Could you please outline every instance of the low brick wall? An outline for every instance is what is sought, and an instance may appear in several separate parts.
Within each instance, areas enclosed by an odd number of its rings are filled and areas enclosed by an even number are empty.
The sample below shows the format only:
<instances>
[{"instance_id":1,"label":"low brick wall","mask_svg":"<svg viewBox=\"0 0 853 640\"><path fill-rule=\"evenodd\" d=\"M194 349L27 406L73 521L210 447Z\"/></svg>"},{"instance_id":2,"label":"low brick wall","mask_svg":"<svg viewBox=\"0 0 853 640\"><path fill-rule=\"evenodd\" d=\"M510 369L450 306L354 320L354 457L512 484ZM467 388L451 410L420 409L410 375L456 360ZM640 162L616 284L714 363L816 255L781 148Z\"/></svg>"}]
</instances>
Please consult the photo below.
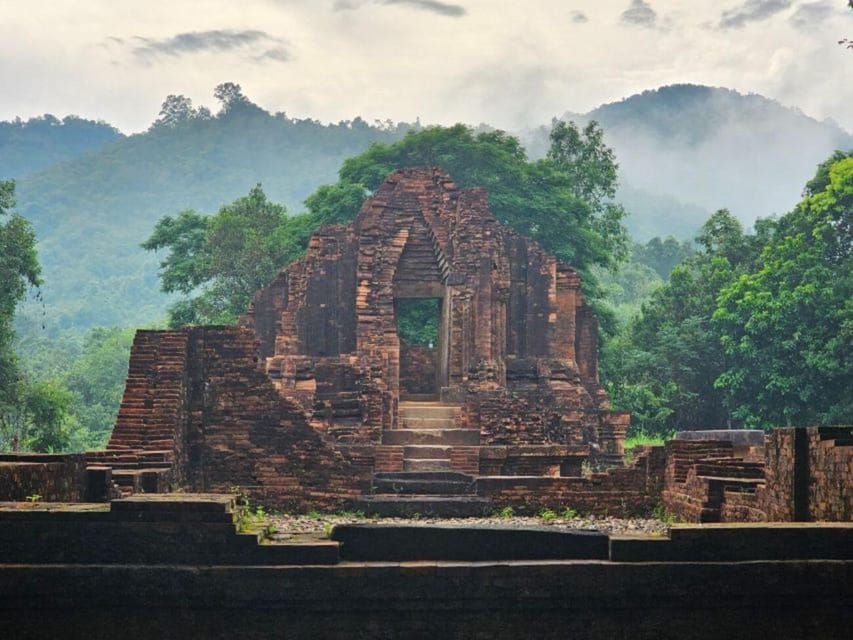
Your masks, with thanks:
<instances>
[{"instance_id":1,"label":"low brick wall","mask_svg":"<svg viewBox=\"0 0 853 640\"><path fill-rule=\"evenodd\" d=\"M668 511L690 522L829 521L853 521L853 428L849 427L777 428L767 435L764 463L738 457L730 441L674 441L667 444L667 464L662 502Z\"/></svg>"},{"instance_id":2,"label":"low brick wall","mask_svg":"<svg viewBox=\"0 0 853 640\"><path fill-rule=\"evenodd\" d=\"M64 502L78 502L82 500L85 492L85 462L83 454L0 454L0 501L23 501L33 496L38 496L39 501Z\"/></svg>"},{"instance_id":3,"label":"low brick wall","mask_svg":"<svg viewBox=\"0 0 853 640\"><path fill-rule=\"evenodd\" d=\"M475 481L478 495L491 499L495 507L511 506L520 514L534 514L546 508L558 511L571 508L585 514L620 517L649 514L659 499L647 492L647 478L643 470L636 468L611 469L605 473L595 473L588 477L547 477L523 476L480 477Z\"/></svg>"},{"instance_id":4,"label":"low brick wall","mask_svg":"<svg viewBox=\"0 0 853 640\"><path fill-rule=\"evenodd\" d=\"M479 453L479 475L529 475L577 477L581 475L582 464L590 455L589 447L584 445L523 445L519 446L493 446L481 447Z\"/></svg>"}]
</instances>

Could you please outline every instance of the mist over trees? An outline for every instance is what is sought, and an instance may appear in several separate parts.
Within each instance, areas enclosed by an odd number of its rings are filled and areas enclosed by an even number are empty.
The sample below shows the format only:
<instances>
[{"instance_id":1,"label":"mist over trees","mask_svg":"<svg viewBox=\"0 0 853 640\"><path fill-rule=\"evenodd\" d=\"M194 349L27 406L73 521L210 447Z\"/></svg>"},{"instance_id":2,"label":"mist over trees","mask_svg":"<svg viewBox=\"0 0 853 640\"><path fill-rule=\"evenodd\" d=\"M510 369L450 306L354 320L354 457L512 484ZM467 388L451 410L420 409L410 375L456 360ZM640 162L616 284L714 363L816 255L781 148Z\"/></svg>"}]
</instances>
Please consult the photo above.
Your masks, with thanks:
<instances>
[{"instance_id":1,"label":"mist over trees","mask_svg":"<svg viewBox=\"0 0 853 640\"><path fill-rule=\"evenodd\" d=\"M0 179L20 178L51 166L80 156L90 152L95 152L124 137L116 128L104 122L90 120L71 115L61 119L49 114L25 120L18 119L10 122L0 122Z\"/></svg>"}]
</instances>

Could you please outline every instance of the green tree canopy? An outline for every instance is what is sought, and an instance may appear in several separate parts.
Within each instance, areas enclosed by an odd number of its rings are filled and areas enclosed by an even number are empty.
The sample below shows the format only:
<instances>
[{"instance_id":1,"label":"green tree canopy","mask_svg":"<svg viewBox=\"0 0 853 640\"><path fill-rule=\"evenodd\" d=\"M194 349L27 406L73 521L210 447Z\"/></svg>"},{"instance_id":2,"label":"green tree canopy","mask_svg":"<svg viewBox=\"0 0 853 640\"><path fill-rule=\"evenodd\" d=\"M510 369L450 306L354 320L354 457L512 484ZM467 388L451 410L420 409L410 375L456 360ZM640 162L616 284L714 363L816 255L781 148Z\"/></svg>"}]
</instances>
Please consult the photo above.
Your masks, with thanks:
<instances>
[{"instance_id":1,"label":"green tree canopy","mask_svg":"<svg viewBox=\"0 0 853 640\"><path fill-rule=\"evenodd\" d=\"M600 129L593 123L580 132L574 124L556 123L553 146L549 159L529 163L518 139L499 131L475 134L468 126L434 127L410 133L393 145L374 144L367 152L344 161L338 183L321 186L305 201L309 213L289 217L283 207L269 202L259 185L247 196L223 207L215 216L207 217L190 210L162 218L142 246L149 250L167 250L160 272L162 290L189 295L170 309L170 323L231 322L246 309L254 292L271 280L277 270L303 253L311 234L320 224L349 222L355 217L366 198L396 169L417 166L442 166L462 187L487 187L492 209L497 218L538 241L547 250L584 273L587 292L594 302L599 292L591 267L612 267L625 257L628 236L620 223L625 212L611 201L616 185L616 165L611 151L603 145ZM233 86L223 96L224 104L242 104Z\"/></svg>"},{"instance_id":2,"label":"green tree canopy","mask_svg":"<svg viewBox=\"0 0 853 640\"><path fill-rule=\"evenodd\" d=\"M338 183L321 187L305 201L309 211L323 222L347 221L355 216L364 200L396 169L419 166L441 166L462 187L484 187L488 190L491 209L498 219L537 241L546 249L583 272L591 286L595 281L589 270L595 265L611 267L624 257L628 238L621 224L625 212L611 201L615 192L617 167L612 151L604 145L600 128L593 121L582 132L572 123L556 122L551 135L551 147L546 159L530 163L518 139L501 131L475 133L471 128L461 124L450 127L433 127L410 133L394 144L373 144L368 151L344 162Z\"/></svg>"},{"instance_id":3,"label":"green tree canopy","mask_svg":"<svg viewBox=\"0 0 853 640\"><path fill-rule=\"evenodd\" d=\"M726 210L719 210L705 223L698 238L701 249L673 268L667 283L656 290L642 307L641 313L631 322L622 338L605 346L604 367L610 390L617 405L634 412L634 425L648 432L665 433L673 430L725 425L730 422L721 391L713 385L726 367L725 354L711 323L718 293L750 260L747 237L737 219Z\"/></svg>"},{"instance_id":4,"label":"green tree canopy","mask_svg":"<svg viewBox=\"0 0 853 640\"><path fill-rule=\"evenodd\" d=\"M853 237L853 158L834 158L829 167L821 166L815 179L809 183L806 199L793 211L779 220L774 234L761 253L755 270L734 279L721 292L714 320L722 345L730 359L729 367L717 380L717 386L728 394L735 414L750 425L830 423L853 420Z\"/></svg>"},{"instance_id":5,"label":"green tree canopy","mask_svg":"<svg viewBox=\"0 0 853 640\"><path fill-rule=\"evenodd\" d=\"M726 211L718 211L706 222L697 238L698 251L682 260L671 272L668 282L654 292L622 335L604 346L603 374L617 407L632 411L634 427L658 433L684 428L716 427L734 423L757 427L848 422L853 420L853 237L853 156L839 152L818 167L815 177L806 185L805 198L795 210L777 219L757 220L754 233L746 234L738 221Z\"/></svg>"},{"instance_id":6,"label":"green tree canopy","mask_svg":"<svg viewBox=\"0 0 853 640\"><path fill-rule=\"evenodd\" d=\"M0 406L4 403L13 404L19 391L19 370L12 347L13 333L12 320L17 306L24 298L29 287L37 286L41 283L40 270L35 245L35 235L28 221L21 216L12 212L15 204L15 181L0 181Z\"/></svg>"},{"instance_id":7,"label":"green tree canopy","mask_svg":"<svg viewBox=\"0 0 853 640\"><path fill-rule=\"evenodd\" d=\"M152 234L141 246L149 251L168 250L160 265L161 288L166 292L183 294L187 297L175 304L170 310L170 325L175 326L194 323L233 323L239 314L245 312L255 291L270 282L278 268L300 256L315 225L308 215L288 216L284 207L268 200L261 187L257 185L247 195L221 208L215 216L205 216L193 211L183 211L175 217L166 216L158 222Z\"/></svg>"}]
</instances>

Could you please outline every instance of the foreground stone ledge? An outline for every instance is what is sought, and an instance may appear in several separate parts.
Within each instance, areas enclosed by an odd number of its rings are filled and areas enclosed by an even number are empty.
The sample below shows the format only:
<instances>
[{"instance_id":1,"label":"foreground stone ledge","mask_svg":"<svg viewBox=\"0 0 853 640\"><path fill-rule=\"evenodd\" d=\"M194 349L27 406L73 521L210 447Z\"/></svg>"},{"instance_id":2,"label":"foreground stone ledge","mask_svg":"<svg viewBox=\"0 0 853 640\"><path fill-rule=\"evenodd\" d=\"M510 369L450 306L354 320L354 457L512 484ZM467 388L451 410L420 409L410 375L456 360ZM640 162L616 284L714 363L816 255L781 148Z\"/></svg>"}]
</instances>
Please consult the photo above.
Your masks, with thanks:
<instances>
[{"instance_id":1,"label":"foreground stone ledge","mask_svg":"<svg viewBox=\"0 0 853 640\"><path fill-rule=\"evenodd\" d=\"M70 566L0 566L0 635L23 638L66 637L114 638L119 628L123 638L257 638L270 636L292 638L664 638L848 638L853 618L853 563L840 561L802 561L734 563L621 563L585 561L474 563L434 562L388 563L344 563L331 567Z\"/></svg>"}]
</instances>

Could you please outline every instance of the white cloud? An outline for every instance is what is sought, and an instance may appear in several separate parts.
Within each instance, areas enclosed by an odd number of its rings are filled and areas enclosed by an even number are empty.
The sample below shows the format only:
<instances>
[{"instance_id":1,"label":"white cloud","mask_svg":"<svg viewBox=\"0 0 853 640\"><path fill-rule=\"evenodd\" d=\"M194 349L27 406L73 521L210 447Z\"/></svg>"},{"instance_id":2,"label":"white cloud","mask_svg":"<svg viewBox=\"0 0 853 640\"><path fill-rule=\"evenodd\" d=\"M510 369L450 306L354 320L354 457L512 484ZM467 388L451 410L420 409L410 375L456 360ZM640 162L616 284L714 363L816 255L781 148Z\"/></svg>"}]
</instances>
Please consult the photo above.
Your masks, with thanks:
<instances>
[{"instance_id":1,"label":"white cloud","mask_svg":"<svg viewBox=\"0 0 853 640\"><path fill-rule=\"evenodd\" d=\"M181 93L213 108L212 88L223 81L240 82L247 96L269 110L332 121L354 117L449 123L459 120L523 129L564 111L582 112L638 91L676 82L692 82L761 93L819 118L830 117L853 130L853 86L836 80L853 62L853 55L835 43L851 33L852 11L836 11L823 20L821 29L803 29L795 15L820 2L798 2L772 19L752 23L753 29L717 29L723 13L747 9L745 0L686 4L678 0L631 3L626 0L544 0L534 3L487 0L443 0L440 4L464 9L464 15L445 15L420 3L385 4L383 0L348 0L361 10L334 10L334 0L249 0L239 5L228 0L209 0L203 13L191 0L150 0L145 3L120 3L109 0L0 0L4 18L0 25L0 75L0 120L49 112L61 115L73 113L106 119L128 132L148 127L166 94ZM620 18L630 8L648 8L655 16L652 28L626 29ZM147 45L149 65L141 65L130 50Z\"/></svg>"}]
</instances>

